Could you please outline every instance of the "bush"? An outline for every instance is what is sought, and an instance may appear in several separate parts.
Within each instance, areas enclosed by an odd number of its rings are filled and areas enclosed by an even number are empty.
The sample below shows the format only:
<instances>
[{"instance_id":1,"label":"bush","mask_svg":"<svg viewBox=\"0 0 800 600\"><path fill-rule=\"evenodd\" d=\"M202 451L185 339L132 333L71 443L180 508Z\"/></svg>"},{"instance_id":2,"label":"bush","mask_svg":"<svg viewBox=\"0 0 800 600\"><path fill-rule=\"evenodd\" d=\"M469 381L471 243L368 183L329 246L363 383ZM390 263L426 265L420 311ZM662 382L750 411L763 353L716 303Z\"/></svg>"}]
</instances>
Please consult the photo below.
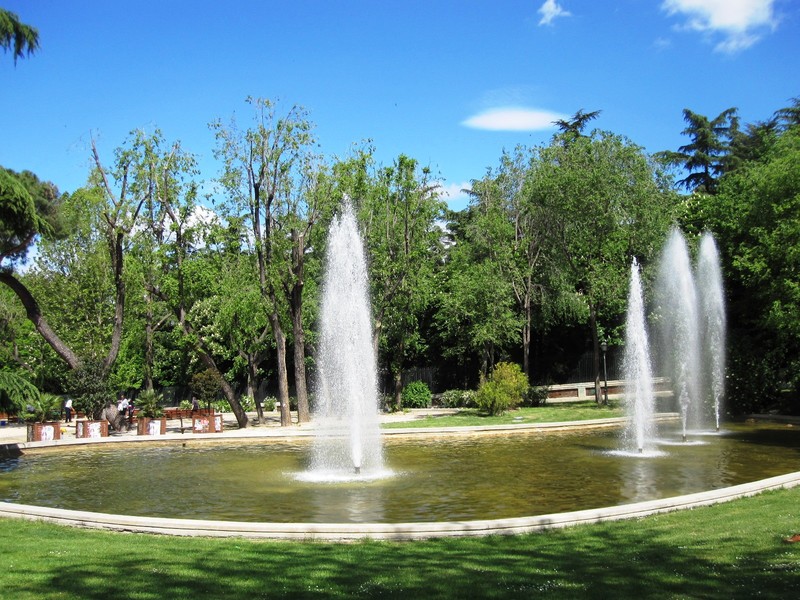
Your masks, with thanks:
<instances>
[{"instance_id":1,"label":"bush","mask_svg":"<svg viewBox=\"0 0 800 600\"><path fill-rule=\"evenodd\" d=\"M92 419L98 419L107 403L114 401L114 394L110 388L106 371L101 361L94 359L86 359L80 367L74 370L69 374L65 383L67 393L73 397L75 409L83 412Z\"/></svg>"},{"instance_id":2,"label":"bush","mask_svg":"<svg viewBox=\"0 0 800 600\"><path fill-rule=\"evenodd\" d=\"M440 399L442 407L447 408L454 408L475 407L475 391L471 390L447 390L441 394Z\"/></svg>"},{"instance_id":3,"label":"bush","mask_svg":"<svg viewBox=\"0 0 800 600\"><path fill-rule=\"evenodd\" d=\"M526 376L516 364L502 362L497 364L487 380L482 382L476 395L477 406L491 415L501 414L507 410L515 408L521 403L529 387Z\"/></svg>"},{"instance_id":4,"label":"bush","mask_svg":"<svg viewBox=\"0 0 800 600\"><path fill-rule=\"evenodd\" d=\"M205 370L194 374L191 379L190 387L202 406L207 406L215 401L221 388L221 379L217 372L210 369Z\"/></svg>"},{"instance_id":5,"label":"bush","mask_svg":"<svg viewBox=\"0 0 800 600\"><path fill-rule=\"evenodd\" d=\"M544 406L546 404L548 396L549 388L548 386L540 386L536 387L529 387L523 397L522 405L530 407Z\"/></svg>"},{"instance_id":6,"label":"bush","mask_svg":"<svg viewBox=\"0 0 800 600\"><path fill-rule=\"evenodd\" d=\"M406 385L402 392L402 406L406 408L426 408L430 406L432 395L430 390L426 383L422 381L413 381Z\"/></svg>"}]
</instances>

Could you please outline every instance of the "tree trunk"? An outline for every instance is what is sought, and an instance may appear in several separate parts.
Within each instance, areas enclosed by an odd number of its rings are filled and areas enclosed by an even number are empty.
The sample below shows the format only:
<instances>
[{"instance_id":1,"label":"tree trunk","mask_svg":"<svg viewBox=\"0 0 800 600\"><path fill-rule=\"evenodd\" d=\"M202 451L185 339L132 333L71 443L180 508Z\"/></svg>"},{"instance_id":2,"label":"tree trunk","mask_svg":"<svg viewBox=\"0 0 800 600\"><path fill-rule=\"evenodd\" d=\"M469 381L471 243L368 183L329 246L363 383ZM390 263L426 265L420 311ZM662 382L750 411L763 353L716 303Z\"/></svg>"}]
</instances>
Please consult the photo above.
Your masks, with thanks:
<instances>
[{"instance_id":1,"label":"tree trunk","mask_svg":"<svg viewBox=\"0 0 800 600\"><path fill-rule=\"evenodd\" d=\"M294 369L295 388L297 400L298 423L310 422L305 363L305 338L302 320L303 306L304 268L304 253L305 247L304 236L295 230L292 234L293 245L292 252L294 283L291 288L289 296L293 331Z\"/></svg>"},{"instance_id":2,"label":"tree trunk","mask_svg":"<svg viewBox=\"0 0 800 600\"><path fill-rule=\"evenodd\" d=\"M146 311L145 330L146 336L145 345L144 378L145 390L150 391L154 389L153 381L154 349L154 333L152 303L152 295L148 292L146 296Z\"/></svg>"},{"instance_id":3,"label":"tree trunk","mask_svg":"<svg viewBox=\"0 0 800 600\"><path fill-rule=\"evenodd\" d=\"M258 397L258 369L259 359L256 353L248 353L246 356L248 368L247 393L254 399L257 416L256 423L265 423L262 402L263 398Z\"/></svg>"},{"instance_id":4,"label":"tree trunk","mask_svg":"<svg viewBox=\"0 0 800 600\"><path fill-rule=\"evenodd\" d=\"M532 309L529 294L525 299L524 307L525 313L525 321L522 332L523 342L523 370L529 384L530 386L532 379L530 369L530 353L532 330Z\"/></svg>"},{"instance_id":5,"label":"tree trunk","mask_svg":"<svg viewBox=\"0 0 800 600\"><path fill-rule=\"evenodd\" d=\"M212 357L200 348L196 348L196 352L203 363L208 368L215 372L218 376L222 390L236 418L239 428L246 428L248 421L248 417L237 398L233 389L224 377Z\"/></svg>"},{"instance_id":6,"label":"tree trunk","mask_svg":"<svg viewBox=\"0 0 800 600\"><path fill-rule=\"evenodd\" d=\"M27 317L32 323L40 335L67 364L73 370L78 369L82 363L78 357L60 338L51 328L41 313L41 310L36 300L24 284L18 280L10 273L0 272L0 281L6 285L15 293L22 303L26 311Z\"/></svg>"},{"instance_id":7,"label":"tree trunk","mask_svg":"<svg viewBox=\"0 0 800 600\"><path fill-rule=\"evenodd\" d=\"M305 362L305 344L304 331L302 325L302 315L293 315L293 331L294 339L293 343L294 355L294 373L298 412L298 423L305 423L310 421L310 414L307 385Z\"/></svg>"},{"instance_id":8,"label":"tree trunk","mask_svg":"<svg viewBox=\"0 0 800 600\"><path fill-rule=\"evenodd\" d=\"M596 307L591 301L589 305L590 313L590 325L592 337L593 359L593 371L595 374L595 398L598 405L603 402L600 384L601 379L600 366L600 357L599 340L597 328Z\"/></svg>"},{"instance_id":9,"label":"tree trunk","mask_svg":"<svg viewBox=\"0 0 800 600\"><path fill-rule=\"evenodd\" d=\"M280 403L281 423L282 426L289 426L292 424L291 419L287 364L286 337L283 331L277 311L270 312L269 318L273 331L276 344L278 389L278 399Z\"/></svg>"},{"instance_id":10,"label":"tree trunk","mask_svg":"<svg viewBox=\"0 0 800 600\"><path fill-rule=\"evenodd\" d=\"M399 411L402 409L402 369L397 369L393 375L394 389L394 403L395 409Z\"/></svg>"}]
</instances>

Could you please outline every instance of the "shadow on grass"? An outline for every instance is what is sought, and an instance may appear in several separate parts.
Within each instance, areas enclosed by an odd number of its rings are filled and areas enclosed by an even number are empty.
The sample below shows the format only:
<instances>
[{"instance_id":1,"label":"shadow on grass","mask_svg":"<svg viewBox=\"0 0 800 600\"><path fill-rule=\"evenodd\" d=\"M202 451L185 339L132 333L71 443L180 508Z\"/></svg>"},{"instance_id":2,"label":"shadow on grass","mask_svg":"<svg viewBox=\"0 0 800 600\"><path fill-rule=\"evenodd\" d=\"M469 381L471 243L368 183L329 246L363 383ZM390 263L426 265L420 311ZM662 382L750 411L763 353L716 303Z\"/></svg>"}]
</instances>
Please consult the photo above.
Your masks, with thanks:
<instances>
[{"instance_id":1,"label":"shadow on grass","mask_svg":"<svg viewBox=\"0 0 800 600\"><path fill-rule=\"evenodd\" d=\"M1 596L11 598L141 598L393 598L528 598L540 595L549 598L800 598L800 544L784 544L781 538L799 528L800 489L765 494L730 504L638 520L581 527L520 536L433 540L424 542L296 543L171 538L133 534L97 533L42 524L0 521L0 540L4 556L0 561Z\"/></svg>"}]
</instances>

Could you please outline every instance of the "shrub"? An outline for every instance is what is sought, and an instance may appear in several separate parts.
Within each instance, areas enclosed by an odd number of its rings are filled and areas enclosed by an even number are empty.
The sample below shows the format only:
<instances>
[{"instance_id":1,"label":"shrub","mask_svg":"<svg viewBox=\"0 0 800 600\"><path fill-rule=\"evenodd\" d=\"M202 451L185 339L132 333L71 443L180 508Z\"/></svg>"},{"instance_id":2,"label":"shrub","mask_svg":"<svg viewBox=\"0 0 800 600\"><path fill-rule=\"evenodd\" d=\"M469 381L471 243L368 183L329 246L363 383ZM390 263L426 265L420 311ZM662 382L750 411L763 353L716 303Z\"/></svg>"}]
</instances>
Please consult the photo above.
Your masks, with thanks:
<instances>
[{"instance_id":1,"label":"shrub","mask_svg":"<svg viewBox=\"0 0 800 600\"><path fill-rule=\"evenodd\" d=\"M406 385L402 392L402 406L408 408L426 408L430 406L432 395L428 385L422 381L413 381Z\"/></svg>"},{"instance_id":2,"label":"shrub","mask_svg":"<svg viewBox=\"0 0 800 600\"><path fill-rule=\"evenodd\" d=\"M441 394L440 398L441 404L444 408L455 408L472 407L476 406L475 401L475 392L472 390L447 390Z\"/></svg>"},{"instance_id":3,"label":"shrub","mask_svg":"<svg viewBox=\"0 0 800 600\"><path fill-rule=\"evenodd\" d=\"M90 418L98 419L107 403L114 401L114 395L109 385L107 373L101 361L94 359L86 359L80 367L74 370L68 375L65 388L68 394L73 397L75 409L85 412Z\"/></svg>"},{"instance_id":4,"label":"shrub","mask_svg":"<svg viewBox=\"0 0 800 600\"><path fill-rule=\"evenodd\" d=\"M529 387L526 376L516 364L502 362L497 364L487 380L482 381L476 396L477 406L491 415L501 414L509 409L515 408L522 402L523 398Z\"/></svg>"},{"instance_id":5,"label":"shrub","mask_svg":"<svg viewBox=\"0 0 800 600\"><path fill-rule=\"evenodd\" d=\"M523 397L522 405L531 407L544 406L547 402L548 394L549 390L548 386L539 386L535 387L529 387Z\"/></svg>"},{"instance_id":6,"label":"shrub","mask_svg":"<svg viewBox=\"0 0 800 600\"><path fill-rule=\"evenodd\" d=\"M211 369L206 370L196 373L191 377L190 387L202 406L207 406L216 400L216 398L221 388L221 379L219 375Z\"/></svg>"}]
</instances>

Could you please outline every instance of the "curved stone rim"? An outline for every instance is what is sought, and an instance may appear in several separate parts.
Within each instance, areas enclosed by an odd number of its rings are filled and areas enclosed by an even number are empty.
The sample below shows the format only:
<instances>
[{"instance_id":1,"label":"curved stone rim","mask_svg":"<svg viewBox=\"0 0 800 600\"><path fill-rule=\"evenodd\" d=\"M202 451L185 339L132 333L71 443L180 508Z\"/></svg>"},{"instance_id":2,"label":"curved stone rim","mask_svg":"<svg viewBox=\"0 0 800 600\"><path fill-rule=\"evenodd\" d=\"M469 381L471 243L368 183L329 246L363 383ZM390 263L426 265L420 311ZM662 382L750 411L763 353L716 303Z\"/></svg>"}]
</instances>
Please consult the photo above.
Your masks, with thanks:
<instances>
[{"instance_id":1,"label":"curved stone rim","mask_svg":"<svg viewBox=\"0 0 800 600\"><path fill-rule=\"evenodd\" d=\"M363 539L402 540L417 540L433 538L521 534L571 526L634 518L721 503L757 494L768 490L793 488L800 485L800 471L754 482L708 491L632 504L536 516L489 520L412 523L285 523L222 521L132 516L44 507L10 503L0 503L0 517L44 521L65 525L125 532L147 533L177 536L263 538L301 540L352 541Z\"/></svg>"},{"instance_id":2,"label":"curved stone rim","mask_svg":"<svg viewBox=\"0 0 800 600\"><path fill-rule=\"evenodd\" d=\"M593 509L513 518L435 522L367 523L252 522L132 516L0 502L0 517L50 522L70 526L117 531L193 537L230 537L333 541L352 541L365 539L412 540L453 537L521 534L571 526L634 518L721 503L776 489L786 489L800 486L800 471L748 483L673 497ZM402 428L383 430L384 435L413 435L486 434L525 430L556 430L619 426L625 417L587 421L472 427L426 428ZM168 434L154 437L106 438L99 440L79 440L6 444L4 449L33 450L87 443L110 443L195 441L229 443L235 439L243 440L253 436L209 436ZM259 438L292 438L310 435L311 430L290 434L277 432ZM674 418L670 413L664 418Z\"/></svg>"}]
</instances>

